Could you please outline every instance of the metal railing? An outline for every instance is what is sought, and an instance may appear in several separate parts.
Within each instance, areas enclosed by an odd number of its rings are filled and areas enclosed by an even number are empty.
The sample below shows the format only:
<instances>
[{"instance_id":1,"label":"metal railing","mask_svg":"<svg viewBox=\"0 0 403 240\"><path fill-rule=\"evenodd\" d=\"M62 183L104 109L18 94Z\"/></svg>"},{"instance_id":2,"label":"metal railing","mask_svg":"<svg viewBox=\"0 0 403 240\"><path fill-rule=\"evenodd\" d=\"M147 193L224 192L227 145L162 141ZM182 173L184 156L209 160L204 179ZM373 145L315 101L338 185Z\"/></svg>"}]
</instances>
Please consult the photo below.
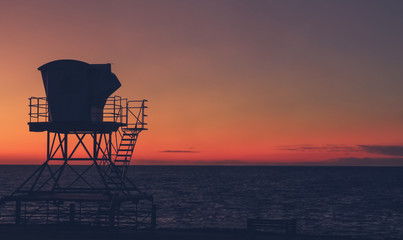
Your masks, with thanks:
<instances>
[{"instance_id":1,"label":"metal railing","mask_svg":"<svg viewBox=\"0 0 403 240\"><path fill-rule=\"evenodd\" d=\"M108 98L106 102L103 111L104 112L94 113L91 114L102 114L102 117L98 118L95 116L91 116L95 119L102 119L103 122L111 122L120 123L128 128L138 128L145 129L145 117L148 117L145 113L146 104L147 100L128 100L119 96L113 96ZM29 123L47 122L51 121L49 113L49 109L47 99L46 97L30 97L29 100Z\"/></svg>"},{"instance_id":2,"label":"metal railing","mask_svg":"<svg viewBox=\"0 0 403 240\"><path fill-rule=\"evenodd\" d=\"M29 122L48 122L49 120L49 114L48 105L46 97L33 97L29 98Z\"/></svg>"},{"instance_id":3,"label":"metal railing","mask_svg":"<svg viewBox=\"0 0 403 240\"><path fill-rule=\"evenodd\" d=\"M103 121L106 122L113 122L122 123L122 124L126 122L127 115L125 115L126 113L124 110L126 106L127 102L127 98L122 98L119 96L113 96L108 98L105 104L103 111Z\"/></svg>"},{"instance_id":4,"label":"metal railing","mask_svg":"<svg viewBox=\"0 0 403 240\"><path fill-rule=\"evenodd\" d=\"M113 225L120 227L133 227L141 229L150 229L152 226L152 219L149 204L145 203L138 204L131 202L123 202L121 208L112 210L108 208L109 204L105 202L90 202L68 201L22 201L19 216L16 211L15 202L7 202L1 205L0 218L0 224L13 224L18 223L25 226L29 225L50 224L77 224L97 226L112 226L110 216L113 215Z\"/></svg>"},{"instance_id":5,"label":"metal railing","mask_svg":"<svg viewBox=\"0 0 403 240\"><path fill-rule=\"evenodd\" d=\"M138 129L138 128L142 129L146 129L147 122L146 124L145 119L145 117L149 116L145 114L145 109L148 108L145 104L146 104L147 100L133 100L131 101L127 101L126 112L126 116L127 116L126 120L126 124L127 128Z\"/></svg>"}]
</instances>

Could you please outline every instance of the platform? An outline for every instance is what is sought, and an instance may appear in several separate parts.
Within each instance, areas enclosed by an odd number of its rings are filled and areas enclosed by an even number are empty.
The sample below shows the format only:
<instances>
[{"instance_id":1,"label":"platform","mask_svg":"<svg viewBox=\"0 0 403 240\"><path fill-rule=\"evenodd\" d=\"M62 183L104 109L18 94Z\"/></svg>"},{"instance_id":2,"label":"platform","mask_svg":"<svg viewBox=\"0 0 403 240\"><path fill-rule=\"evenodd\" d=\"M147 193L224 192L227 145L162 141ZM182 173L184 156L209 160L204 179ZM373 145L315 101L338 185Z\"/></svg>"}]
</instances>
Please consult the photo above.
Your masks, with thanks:
<instances>
[{"instance_id":1,"label":"platform","mask_svg":"<svg viewBox=\"0 0 403 240\"><path fill-rule=\"evenodd\" d=\"M42 132L46 131L60 133L83 132L87 132L108 133L115 132L121 127L127 125L122 123L116 122L28 122L30 132Z\"/></svg>"}]
</instances>

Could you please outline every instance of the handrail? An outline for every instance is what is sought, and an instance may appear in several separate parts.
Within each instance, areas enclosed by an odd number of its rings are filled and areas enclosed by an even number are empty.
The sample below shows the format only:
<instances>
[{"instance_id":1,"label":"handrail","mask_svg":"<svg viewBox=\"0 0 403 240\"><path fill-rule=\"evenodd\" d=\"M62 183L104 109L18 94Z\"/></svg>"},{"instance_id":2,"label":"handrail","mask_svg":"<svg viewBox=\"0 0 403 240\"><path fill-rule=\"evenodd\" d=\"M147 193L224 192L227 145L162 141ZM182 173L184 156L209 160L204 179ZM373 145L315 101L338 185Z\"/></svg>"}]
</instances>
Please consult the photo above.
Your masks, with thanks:
<instances>
[{"instance_id":1,"label":"handrail","mask_svg":"<svg viewBox=\"0 0 403 240\"><path fill-rule=\"evenodd\" d=\"M147 129L144 127L148 124L145 121L145 117L148 117L145 113L145 108L149 108L144 104L148 101L144 99L142 100L133 100L127 101L126 113L127 117L126 122L127 128L136 129Z\"/></svg>"},{"instance_id":2,"label":"handrail","mask_svg":"<svg viewBox=\"0 0 403 240\"><path fill-rule=\"evenodd\" d=\"M30 108L29 117L30 117L29 122L48 122L49 118L48 105L46 97L32 97L28 99L30 100L29 107ZM32 119L36 119L36 121L34 120Z\"/></svg>"},{"instance_id":3,"label":"handrail","mask_svg":"<svg viewBox=\"0 0 403 240\"><path fill-rule=\"evenodd\" d=\"M145 113L146 104L147 100L129 100L116 95L108 98L105 104L102 114L101 122L113 122L122 124L125 128L132 129L137 129L146 130L145 126L148 124L144 121L147 116ZM50 122L49 108L48 103L46 97L29 97L29 123L37 123ZM98 119L95 115L94 119ZM98 113L92 113L95 114L100 114Z\"/></svg>"}]
</instances>

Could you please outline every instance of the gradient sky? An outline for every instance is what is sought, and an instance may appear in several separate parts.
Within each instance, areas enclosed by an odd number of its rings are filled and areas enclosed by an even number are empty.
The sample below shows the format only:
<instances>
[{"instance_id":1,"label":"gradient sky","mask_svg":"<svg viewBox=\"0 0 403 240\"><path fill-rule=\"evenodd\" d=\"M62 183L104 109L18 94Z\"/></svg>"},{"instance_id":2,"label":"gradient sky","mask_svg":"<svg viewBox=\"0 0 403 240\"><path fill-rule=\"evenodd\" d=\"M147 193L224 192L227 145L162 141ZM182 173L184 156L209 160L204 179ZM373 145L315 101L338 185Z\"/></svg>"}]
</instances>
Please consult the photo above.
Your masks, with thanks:
<instances>
[{"instance_id":1,"label":"gradient sky","mask_svg":"<svg viewBox=\"0 0 403 240\"><path fill-rule=\"evenodd\" d=\"M3 0L0 4L0 67L1 73L0 104L0 163L9 164L41 163L45 158L46 134L28 132L28 97L45 95L38 66L57 59L75 59L93 63L112 63L112 69L123 85L115 94L134 99L149 99L149 130L141 135L134 154L138 164L282 164L325 161L341 161L351 165L367 160L380 165L403 165L403 93L403 2L399 1L218 1L40 1Z\"/></svg>"}]
</instances>

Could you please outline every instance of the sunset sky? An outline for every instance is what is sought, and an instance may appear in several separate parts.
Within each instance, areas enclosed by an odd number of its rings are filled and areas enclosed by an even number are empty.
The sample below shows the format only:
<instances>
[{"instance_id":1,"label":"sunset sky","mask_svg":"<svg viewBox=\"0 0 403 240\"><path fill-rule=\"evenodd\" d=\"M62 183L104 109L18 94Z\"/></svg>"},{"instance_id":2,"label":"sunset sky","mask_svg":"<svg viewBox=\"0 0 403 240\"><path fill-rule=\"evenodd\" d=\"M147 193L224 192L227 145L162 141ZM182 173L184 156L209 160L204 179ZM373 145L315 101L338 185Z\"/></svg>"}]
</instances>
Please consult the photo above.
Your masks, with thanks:
<instances>
[{"instance_id":1,"label":"sunset sky","mask_svg":"<svg viewBox=\"0 0 403 240\"><path fill-rule=\"evenodd\" d=\"M285 164L374 165L403 165L403 1L282 1L172 1L125 1L121 0L107 1L33 1L3 0L0 4L0 67L1 73L0 104L0 164L40 164L46 159L46 134L28 132L28 97L45 95L38 66L57 59L75 59L91 63L112 63L112 69L123 85L115 94L132 99L148 99L149 131L141 133L134 155L135 164Z\"/></svg>"}]
</instances>

